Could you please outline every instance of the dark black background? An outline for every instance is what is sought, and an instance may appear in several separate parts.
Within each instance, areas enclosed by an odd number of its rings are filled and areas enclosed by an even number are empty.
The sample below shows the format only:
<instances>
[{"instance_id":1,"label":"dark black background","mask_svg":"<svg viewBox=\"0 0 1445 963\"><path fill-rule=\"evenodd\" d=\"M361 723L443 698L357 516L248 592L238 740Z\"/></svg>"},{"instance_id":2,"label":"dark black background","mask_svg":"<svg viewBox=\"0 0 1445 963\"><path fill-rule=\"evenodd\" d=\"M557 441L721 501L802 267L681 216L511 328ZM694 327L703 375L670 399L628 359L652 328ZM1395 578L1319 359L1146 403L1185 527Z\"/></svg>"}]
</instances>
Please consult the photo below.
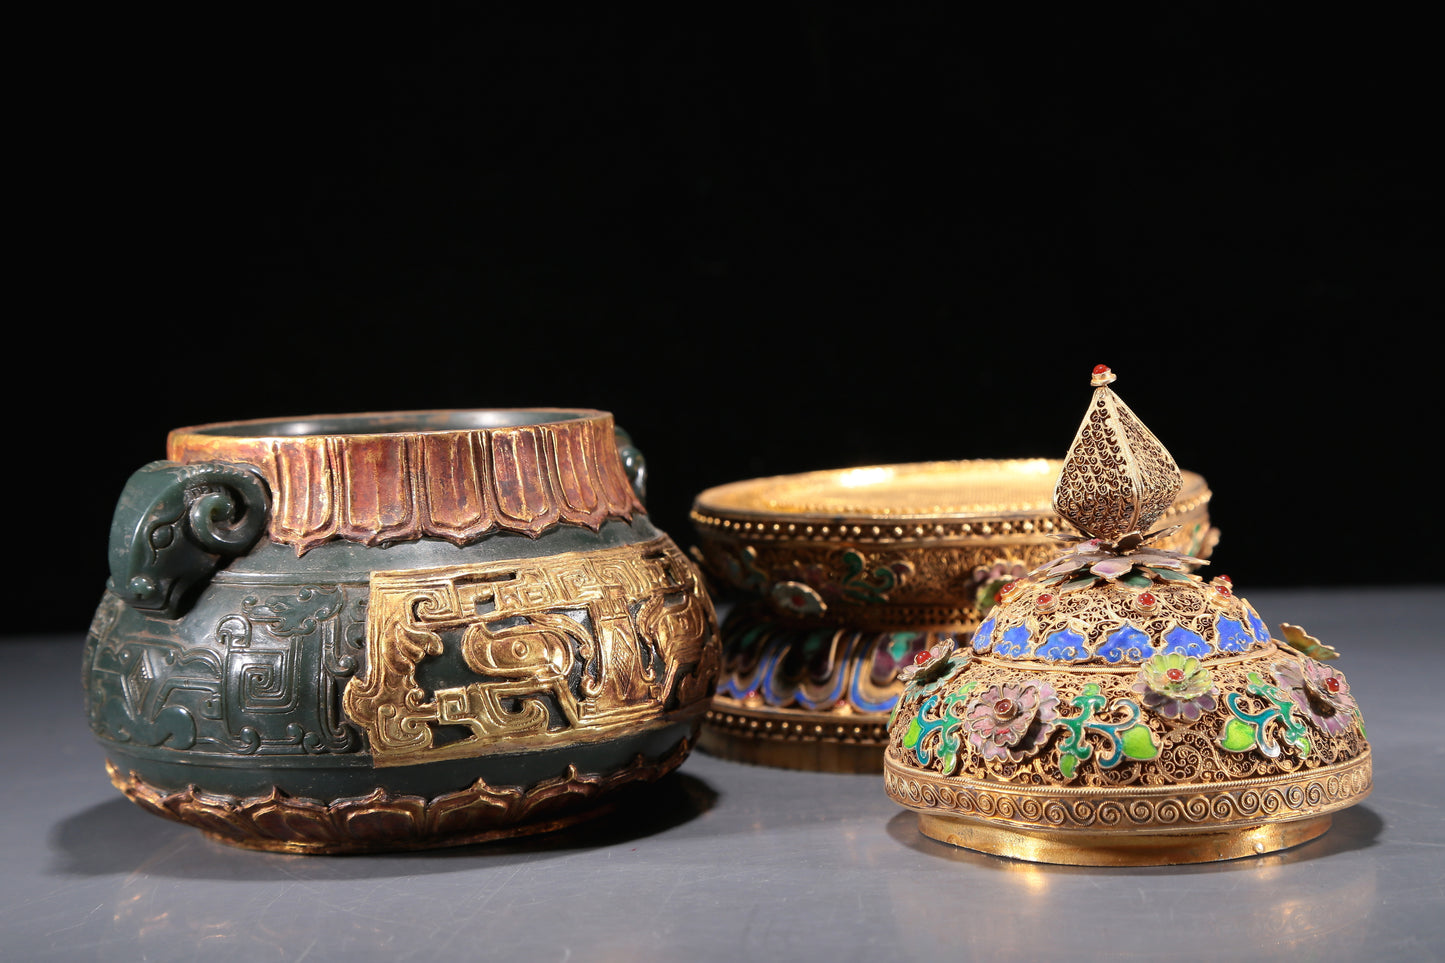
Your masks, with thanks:
<instances>
[{"instance_id":1,"label":"dark black background","mask_svg":"<svg viewBox=\"0 0 1445 963\"><path fill-rule=\"evenodd\" d=\"M653 520L689 545L688 506L702 488L745 477L875 463L1063 454L1089 401L1088 370L1102 361L1120 374L1115 389L1185 466L1207 476L1222 537L1214 564L1241 587L1439 582L1424 553L1434 518L1441 254L1438 54L1426 24L1374 15L1202 5L1108 13L1080 5L981 16L952 5L802 5L674 7L226 7L172 14L115 12L37 34L41 67L16 98L27 177L12 186L37 212L21 229L20 284L40 290L10 356L7 401L20 432L11 490L10 585L46 585L47 603L12 606L11 632L81 630L104 582L108 516L128 473L162 454L168 428L216 420L408 408L583 406L612 410L649 458Z\"/></svg>"}]
</instances>

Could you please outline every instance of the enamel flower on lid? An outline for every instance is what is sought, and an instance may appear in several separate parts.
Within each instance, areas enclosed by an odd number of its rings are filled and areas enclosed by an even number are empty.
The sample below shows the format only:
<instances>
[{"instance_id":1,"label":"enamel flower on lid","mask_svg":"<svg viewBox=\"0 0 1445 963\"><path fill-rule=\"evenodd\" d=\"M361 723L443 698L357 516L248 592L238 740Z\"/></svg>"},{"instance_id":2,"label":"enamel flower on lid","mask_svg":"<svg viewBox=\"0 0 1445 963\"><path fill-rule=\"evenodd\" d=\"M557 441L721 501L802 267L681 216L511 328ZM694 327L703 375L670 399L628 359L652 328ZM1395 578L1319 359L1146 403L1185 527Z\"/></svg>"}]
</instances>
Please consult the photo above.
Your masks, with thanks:
<instances>
[{"instance_id":1,"label":"enamel flower on lid","mask_svg":"<svg viewBox=\"0 0 1445 963\"><path fill-rule=\"evenodd\" d=\"M1066 550L1006 585L962 649L925 653L893 713L884 763L886 788L894 800L917 813L921 832L946 843L1019 859L1086 865L1147 865L1237 858L1298 845L1327 832L1334 812L1360 801L1371 789L1371 760L1361 715L1343 674L1320 661L1338 653L1294 624L1285 623L1277 638L1227 575L1207 580L1195 573L1204 558L1158 545L1170 529L1156 524L1179 490L1180 472L1166 449L1111 389L1114 373L1102 365L1094 371L1092 401L1059 472L1052 504L1076 534L1065 536Z\"/></svg>"},{"instance_id":2,"label":"enamel flower on lid","mask_svg":"<svg viewBox=\"0 0 1445 963\"><path fill-rule=\"evenodd\" d=\"M1216 708L1215 690L1212 675L1201 663L1198 658L1177 652L1164 652L1152 656L1141 667L1140 680L1131 688L1141 695L1143 704L1166 718L1182 717L1187 720L1198 719L1203 712Z\"/></svg>"},{"instance_id":3,"label":"enamel flower on lid","mask_svg":"<svg viewBox=\"0 0 1445 963\"><path fill-rule=\"evenodd\" d=\"M958 648L952 638L945 638L929 648L916 654L911 662L898 671L897 678L915 695L925 695L939 688L950 678L965 667L972 657L972 651L967 648Z\"/></svg>"},{"instance_id":4,"label":"enamel flower on lid","mask_svg":"<svg viewBox=\"0 0 1445 963\"><path fill-rule=\"evenodd\" d=\"M1354 724L1357 707L1343 675L1312 659L1282 661L1274 667L1275 677L1294 698L1296 703L1316 726L1332 734L1342 733Z\"/></svg>"},{"instance_id":5,"label":"enamel flower on lid","mask_svg":"<svg viewBox=\"0 0 1445 963\"><path fill-rule=\"evenodd\" d=\"M1020 684L993 686L977 697L967 710L969 740L985 758L1007 758L1017 761L1032 753L1047 736L1057 713L1058 700L1050 685Z\"/></svg>"}]
</instances>

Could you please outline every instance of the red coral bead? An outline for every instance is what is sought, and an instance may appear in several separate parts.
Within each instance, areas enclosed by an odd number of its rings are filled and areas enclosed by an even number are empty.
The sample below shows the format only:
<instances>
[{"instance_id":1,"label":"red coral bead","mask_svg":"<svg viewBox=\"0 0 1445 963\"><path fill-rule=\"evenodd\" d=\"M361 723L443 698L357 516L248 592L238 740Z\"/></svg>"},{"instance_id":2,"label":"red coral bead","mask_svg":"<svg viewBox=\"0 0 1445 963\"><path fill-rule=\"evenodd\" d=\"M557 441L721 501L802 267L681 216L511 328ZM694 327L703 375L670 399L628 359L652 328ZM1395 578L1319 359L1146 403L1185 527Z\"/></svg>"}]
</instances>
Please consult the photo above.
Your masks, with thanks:
<instances>
[{"instance_id":1,"label":"red coral bead","mask_svg":"<svg viewBox=\"0 0 1445 963\"><path fill-rule=\"evenodd\" d=\"M1153 606L1157 601L1156 597L1151 594L1153 593L1145 592L1140 595L1138 601L1145 606Z\"/></svg>"},{"instance_id":2,"label":"red coral bead","mask_svg":"<svg viewBox=\"0 0 1445 963\"><path fill-rule=\"evenodd\" d=\"M931 653L928 651L923 651L916 654L913 661L917 665L924 665L931 661L932 657Z\"/></svg>"},{"instance_id":3,"label":"red coral bead","mask_svg":"<svg viewBox=\"0 0 1445 963\"><path fill-rule=\"evenodd\" d=\"M1009 718L1014 712L1015 707L1011 700L1005 698L999 700L995 703L994 710L996 715L1002 718Z\"/></svg>"},{"instance_id":4,"label":"red coral bead","mask_svg":"<svg viewBox=\"0 0 1445 963\"><path fill-rule=\"evenodd\" d=\"M1338 693L1342 687L1340 680L1336 677L1332 676L1325 679L1325 688L1332 693Z\"/></svg>"},{"instance_id":5,"label":"red coral bead","mask_svg":"<svg viewBox=\"0 0 1445 963\"><path fill-rule=\"evenodd\" d=\"M1102 374L1110 370L1107 365L1100 364L1093 367L1093 374Z\"/></svg>"},{"instance_id":6,"label":"red coral bead","mask_svg":"<svg viewBox=\"0 0 1445 963\"><path fill-rule=\"evenodd\" d=\"M1184 677L1184 673L1182 669L1175 667L1167 670L1166 675L1169 680L1173 682L1181 681Z\"/></svg>"},{"instance_id":7,"label":"red coral bead","mask_svg":"<svg viewBox=\"0 0 1445 963\"><path fill-rule=\"evenodd\" d=\"M1036 602L1038 605L1045 605L1053 601L1053 595L1045 593L1038 596Z\"/></svg>"}]
</instances>

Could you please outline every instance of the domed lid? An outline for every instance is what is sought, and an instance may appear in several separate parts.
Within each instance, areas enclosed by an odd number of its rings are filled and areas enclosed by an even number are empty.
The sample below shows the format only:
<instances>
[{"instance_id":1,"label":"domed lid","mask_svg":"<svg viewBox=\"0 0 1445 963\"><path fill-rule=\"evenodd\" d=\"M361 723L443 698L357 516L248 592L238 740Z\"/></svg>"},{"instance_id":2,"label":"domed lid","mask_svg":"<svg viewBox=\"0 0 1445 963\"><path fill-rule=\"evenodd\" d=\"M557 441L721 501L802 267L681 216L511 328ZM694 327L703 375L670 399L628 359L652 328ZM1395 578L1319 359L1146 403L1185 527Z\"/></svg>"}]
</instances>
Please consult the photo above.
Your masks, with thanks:
<instances>
[{"instance_id":1,"label":"domed lid","mask_svg":"<svg viewBox=\"0 0 1445 963\"><path fill-rule=\"evenodd\" d=\"M1232 858L1296 845L1327 830L1331 813L1358 801L1371 791L1370 755L1359 710L1343 674L1319 662L1337 654L1296 626L1284 625L1276 638L1224 575L1207 581L1191 571L1204 560L1157 547L1168 531L1150 531L1179 489L1180 472L1167 451L1108 387L1114 374L1101 365L1094 372L1094 398L1061 470L1053 506L1078 532L1065 552L1009 585L970 639L937 644L898 675L906 684L891 722L884 777L891 797L918 812L921 832L942 841L1015 858L1090 865L1139 865Z\"/></svg>"}]
</instances>

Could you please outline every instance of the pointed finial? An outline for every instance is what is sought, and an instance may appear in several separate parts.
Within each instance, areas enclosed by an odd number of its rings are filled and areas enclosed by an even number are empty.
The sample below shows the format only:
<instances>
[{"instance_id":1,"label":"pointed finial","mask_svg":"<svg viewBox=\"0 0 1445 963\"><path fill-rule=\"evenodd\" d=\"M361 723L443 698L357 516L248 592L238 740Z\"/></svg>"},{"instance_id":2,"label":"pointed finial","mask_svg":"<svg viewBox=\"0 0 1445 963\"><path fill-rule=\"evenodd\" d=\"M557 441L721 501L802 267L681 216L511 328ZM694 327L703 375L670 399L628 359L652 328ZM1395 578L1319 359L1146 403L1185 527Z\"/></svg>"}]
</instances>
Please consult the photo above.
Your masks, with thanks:
<instances>
[{"instance_id":1,"label":"pointed finial","mask_svg":"<svg viewBox=\"0 0 1445 963\"><path fill-rule=\"evenodd\" d=\"M1108 366L1097 364L1092 373L1093 399L1066 457L1053 496L1054 511L1087 536L1113 541L1132 532L1146 533L1173 503L1182 485L1182 476L1170 453L1108 386L1117 378Z\"/></svg>"}]
</instances>

